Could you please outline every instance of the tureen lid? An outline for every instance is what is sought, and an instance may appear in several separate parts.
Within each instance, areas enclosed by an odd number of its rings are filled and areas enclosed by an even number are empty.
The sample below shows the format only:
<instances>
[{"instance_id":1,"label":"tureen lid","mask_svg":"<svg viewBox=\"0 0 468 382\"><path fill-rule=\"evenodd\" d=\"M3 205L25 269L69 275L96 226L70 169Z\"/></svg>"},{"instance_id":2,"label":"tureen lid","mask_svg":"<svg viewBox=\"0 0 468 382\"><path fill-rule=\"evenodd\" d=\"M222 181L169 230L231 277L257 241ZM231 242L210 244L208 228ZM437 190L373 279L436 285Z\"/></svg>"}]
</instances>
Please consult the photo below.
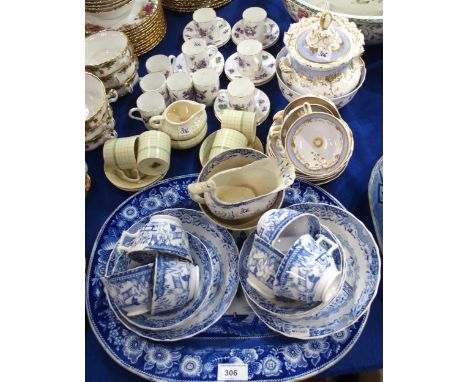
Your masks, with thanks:
<instances>
[{"instance_id":1,"label":"tureen lid","mask_svg":"<svg viewBox=\"0 0 468 382\"><path fill-rule=\"evenodd\" d=\"M311 67L328 70L347 62L363 53L364 37L361 31L357 28L356 24L343 17L324 12L313 15L307 18L303 18L297 23L291 24L289 30L285 33L284 42L290 54L298 61L306 64Z\"/></svg>"}]
</instances>

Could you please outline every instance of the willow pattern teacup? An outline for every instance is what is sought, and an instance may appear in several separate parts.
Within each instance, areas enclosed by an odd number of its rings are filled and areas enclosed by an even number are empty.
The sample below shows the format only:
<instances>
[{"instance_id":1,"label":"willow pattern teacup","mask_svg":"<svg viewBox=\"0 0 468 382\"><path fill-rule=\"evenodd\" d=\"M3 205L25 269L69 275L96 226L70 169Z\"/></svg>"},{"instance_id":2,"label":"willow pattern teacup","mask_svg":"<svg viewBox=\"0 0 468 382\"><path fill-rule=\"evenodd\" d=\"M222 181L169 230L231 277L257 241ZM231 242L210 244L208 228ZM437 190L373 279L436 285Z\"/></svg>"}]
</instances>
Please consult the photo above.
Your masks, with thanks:
<instances>
[{"instance_id":1,"label":"willow pattern teacup","mask_svg":"<svg viewBox=\"0 0 468 382\"><path fill-rule=\"evenodd\" d=\"M132 233L124 231L117 248L126 252L132 260L142 263L146 263L150 261L154 261L155 256L160 253L168 253L192 261L189 249L189 244L187 234L178 218L167 215L155 215L151 217L149 222L136 233Z\"/></svg>"},{"instance_id":2,"label":"willow pattern teacup","mask_svg":"<svg viewBox=\"0 0 468 382\"><path fill-rule=\"evenodd\" d=\"M297 240L286 254L278 269L274 283L273 288L275 295L284 297L309 304L316 302L326 302L333 298L337 283L339 283L341 274L336 267L333 257L330 252L325 250L313 239L311 235L307 234L302 236Z\"/></svg>"},{"instance_id":3,"label":"willow pattern teacup","mask_svg":"<svg viewBox=\"0 0 468 382\"><path fill-rule=\"evenodd\" d=\"M151 313L153 315L159 312L167 312L185 306L194 296L198 289L199 281L199 267L185 260L169 255L160 254L155 258L154 269L154 278L152 294Z\"/></svg>"}]
</instances>

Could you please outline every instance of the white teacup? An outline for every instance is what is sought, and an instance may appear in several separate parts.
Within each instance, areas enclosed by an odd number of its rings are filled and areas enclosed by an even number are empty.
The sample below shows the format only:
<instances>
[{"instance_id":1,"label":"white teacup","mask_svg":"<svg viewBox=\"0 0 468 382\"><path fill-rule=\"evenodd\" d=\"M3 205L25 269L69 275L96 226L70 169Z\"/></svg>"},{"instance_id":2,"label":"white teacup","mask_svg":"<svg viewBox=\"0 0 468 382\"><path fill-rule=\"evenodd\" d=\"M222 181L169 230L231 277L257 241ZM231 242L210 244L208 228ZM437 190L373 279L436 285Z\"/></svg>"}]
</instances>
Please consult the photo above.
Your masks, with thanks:
<instances>
[{"instance_id":1,"label":"white teacup","mask_svg":"<svg viewBox=\"0 0 468 382\"><path fill-rule=\"evenodd\" d=\"M177 72L170 75L167 79L166 83L169 95L172 102L179 100L193 100L193 88L192 77L188 73L182 72Z\"/></svg>"},{"instance_id":2,"label":"white teacup","mask_svg":"<svg viewBox=\"0 0 468 382\"><path fill-rule=\"evenodd\" d=\"M253 77L259 74L263 70L262 61L262 56L263 48L262 43L256 40L249 40L251 39L240 42L237 46L238 62L238 70L241 75L247 77Z\"/></svg>"},{"instance_id":3,"label":"white teacup","mask_svg":"<svg viewBox=\"0 0 468 382\"><path fill-rule=\"evenodd\" d=\"M158 54L148 58L145 65L148 73L159 73L163 74L167 78L173 71L173 66L176 56L172 55L167 56L162 54Z\"/></svg>"},{"instance_id":4,"label":"white teacup","mask_svg":"<svg viewBox=\"0 0 468 382\"><path fill-rule=\"evenodd\" d=\"M149 119L154 116L159 115L165 110L166 106L165 101L162 95L157 91L148 91L139 96L136 102L137 106L129 110L128 114L130 118L137 120L142 121L149 130ZM140 116L134 114L139 112Z\"/></svg>"},{"instance_id":5,"label":"white teacup","mask_svg":"<svg viewBox=\"0 0 468 382\"><path fill-rule=\"evenodd\" d=\"M139 79L141 89L143 93L150 91L156 91L163 96L166 104L169 103L169 98L166 83L166 79L162 73L150 73Z\"/></svg>"},{"instance_id":6,"label":"white teacup","mask_svg":"<svg viewBox=\"0 0 468 382\"><path fill-rule=\"evenodd\" d=\"M253 83L250 79L246 78L236 78L228 84L227 88L229 104L231 109L243 111L255 111L255 87Z\"/></svg>"},{"instance_id":7,"label":"white teacup","mask_svg":"<svg viewBox=\"0 0 468 382\"><path fill-rule=\"evenodd\" d=\"M209 45L202 39L198 38L194 38L185 42L182 46L182 52L183 52L187 67L191 72L204 68L208 68L210 65L210 60L215 56L219 49L214 45Z\"/></svg>"},{"instance_id":8,"label":"white teacup","mask_svg":"<svg viewBox=\"0 0 468 382\"><path fill-rule=\"evenodd\" d=\"M211 8L200 8L193 13L193 19L198 32L200 37L204 39L210 43L215 43L219 38L219 29L217 16L215 11Z\"/></svg>"},{"instance_id":9,"label":"white teacup","mask_svg":"<svg viewBox=\"0 0 468 382\"><path fill-rule=\"evenodd\" d=\"M267 23L267 12L263 8L257 7L252 7L245 9L242 15L243 19L242 24L243 22L245 36L251 39L254 39L263 42L266 36L269 32L270 27Z\"/></svg>"},{"instance_id":10,"label":"white teacup","mask_svg":"<svg viewBox=\"0 0 468 382\"><path fill-rule=\"evenodd\" d=\"M203 104L208 105L212 105L215 99L219 93L219 89L220 83L218 74L215 69L209 68L205 68L196 71L193 75L194 95L196 101Z\"/></svg>"}]
</instances>

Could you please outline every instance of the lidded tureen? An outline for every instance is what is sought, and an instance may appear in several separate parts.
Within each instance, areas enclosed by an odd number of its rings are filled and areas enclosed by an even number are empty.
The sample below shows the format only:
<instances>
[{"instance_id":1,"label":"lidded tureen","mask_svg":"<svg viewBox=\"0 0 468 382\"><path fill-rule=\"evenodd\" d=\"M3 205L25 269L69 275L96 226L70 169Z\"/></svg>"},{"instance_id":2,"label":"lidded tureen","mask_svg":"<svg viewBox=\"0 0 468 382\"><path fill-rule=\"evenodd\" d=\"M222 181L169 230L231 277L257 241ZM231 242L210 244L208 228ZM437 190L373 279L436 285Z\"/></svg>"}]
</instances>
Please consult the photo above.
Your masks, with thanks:
<instances>
[{"instance_id":1,"label":"lidded tureen","mask_svg":"<svg viewBox=\"0 0 468 382\"><path fill-rule=\"evenodd\" d=\"M358 84L364 64L361 57L364 51L364 36L355 23L351 22L346 18L325 12L302 19L297 23L292 24L284 37L284 43L289 53L281 61L280 66L283 78L293 89L302 94L311 93L332 98L341 96L354 90Z\"/></svg>"}]
</instances>

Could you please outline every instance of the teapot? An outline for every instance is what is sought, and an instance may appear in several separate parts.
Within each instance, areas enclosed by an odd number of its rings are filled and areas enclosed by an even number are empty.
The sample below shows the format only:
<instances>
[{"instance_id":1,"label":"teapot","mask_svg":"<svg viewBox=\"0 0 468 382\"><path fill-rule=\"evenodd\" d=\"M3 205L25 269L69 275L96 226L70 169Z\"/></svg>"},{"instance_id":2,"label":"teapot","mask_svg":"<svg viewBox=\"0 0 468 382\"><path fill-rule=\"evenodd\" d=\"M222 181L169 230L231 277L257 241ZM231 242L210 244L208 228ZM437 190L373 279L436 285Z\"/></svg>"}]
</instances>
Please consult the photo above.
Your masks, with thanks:
<instances>
[{"instance_id":1,"label":"teapot","mask_svg":"<svg viewBox=\"0 0 468 382\"><path fill-rule=\"evenodd\" d=\"M227 220L235 220L253 217L266 211L274 204L280 191L290 186L295 181L295 171L293 166L286 160L282 158L264 158L241 167L228 169L217 173L204 182L193 183L188 186L189 195L195 201L201 204L206 204L209 210L219 218Z\"/></svg>"},{"instance_id":2,"label":"teapot","mask_svg":"<svg viewBox=\"0 0 468 382\"><path fill-rule=\"evenodd\" d=\"M349 93L355 89L359 82L364 65L361 56L364 51L364 36L355 23L351 22L346 18L335 14L333 16L328 12L324 12L302 19L297 23L292 24L284 36L284 43L289 53L280 60L280 68L283 78L288 85L301 94L310 93L331 98L339 97Z\"/></svg>"},{"instance_id":3,"label":"teapot","mask_svg":"<svg viewBox=\"0 0 468 382\"><path fill-rule=\"evenodd\" d=\"M149 123L149 127L153 129L160 130L168 134L172 140L187 140L199 135L199 134L207 123L207 116L204 104L189 100L180 100L173 103L167 107L161 116L157 115L150 118Z\"/></svg>"}]
</instances>

